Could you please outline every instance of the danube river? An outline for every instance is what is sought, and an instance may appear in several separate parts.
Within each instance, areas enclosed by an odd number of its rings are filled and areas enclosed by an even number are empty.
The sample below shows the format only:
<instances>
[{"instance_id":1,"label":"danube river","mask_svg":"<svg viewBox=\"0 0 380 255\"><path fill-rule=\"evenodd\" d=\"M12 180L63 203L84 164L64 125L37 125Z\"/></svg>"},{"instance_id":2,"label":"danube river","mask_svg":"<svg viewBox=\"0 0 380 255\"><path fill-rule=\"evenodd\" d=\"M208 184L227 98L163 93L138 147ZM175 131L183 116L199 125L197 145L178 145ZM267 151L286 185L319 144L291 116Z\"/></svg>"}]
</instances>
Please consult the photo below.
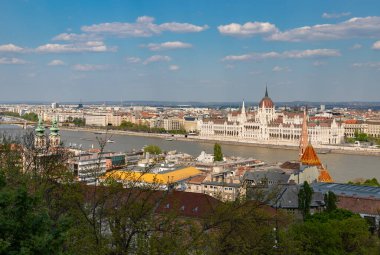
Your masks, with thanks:
<instances>
[{"instance_id":1,"label":"danube river","mask_svg":"<svg viewBox=\"0 0 380 255\"><path fill-rule=\"evenodd\" d=\"M106 138L102 135L84 131L71 131L61 130L62 141L67 145L74 144L85 149L93 147L95 148L99 147L97 137L101 137L104 139L112 139L115 143L107 143L105 151L110 151L124 152L136 149L140 149L145 145L156 144L164 150L175 150L197 156L203 151L209 153L213 153L213 143L196 141L178 141L180 140L169 141L159 138L124 135L118 135L114 134ZM376 178L380 181L380 156L374 156L337 154L327 154L319 155L321 160L327 167L335 181L340 182L346 182L358 178ZM295 160L298 156L298 151L294 150L268 148L240 145L222 144L223 153L228 156L252 157L270 163L283 162L289 160ZM3 126L2 130L14 133L15 129Z\"/></svg>"}]
</instances>

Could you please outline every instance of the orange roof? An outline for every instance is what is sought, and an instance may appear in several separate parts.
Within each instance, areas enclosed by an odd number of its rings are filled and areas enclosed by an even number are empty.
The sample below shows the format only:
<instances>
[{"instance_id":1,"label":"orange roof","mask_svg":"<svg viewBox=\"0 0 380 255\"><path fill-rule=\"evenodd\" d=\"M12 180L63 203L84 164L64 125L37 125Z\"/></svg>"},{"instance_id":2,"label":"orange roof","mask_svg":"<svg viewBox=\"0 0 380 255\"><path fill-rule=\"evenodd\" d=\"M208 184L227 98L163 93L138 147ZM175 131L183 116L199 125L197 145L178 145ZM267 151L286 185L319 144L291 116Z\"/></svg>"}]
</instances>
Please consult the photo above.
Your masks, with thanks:
<instances>
[{"instance_id":1,"label":"orange roof","mask_svg":"<svg viewBox=\"0 0 380 255\"><path fill-rule=\"evenodd\" d=\"M310 143L306 148L300 160L302 164L307 165L317 166L321 166L322 165L312 145Z\"/></svg>"},{"instance_id":2,"label":"orange roof","mask_svg":"<svg viewBox=\"0 0 380 255\"><path fill-rule=\"evenodd\" d=\"M323 168L321 168L319 172L319 176L318 178L319 182L333 182L333 180L329 173L327 169Z\"/></svg>"},{"instance_id":3,"label":"orange roof","mask_svg":"<svg viewBox=\"0 0 380 255\"><path fill-rule=\"evenodd\" d=\"M164 173L152 173L121 171L115 170L107 173L100 178L105 179L111 178L116 180L129 181L139 182L164 184L173 183L187 179L202 174L201 171L193 167L188 167L176 170Z\"/></svg>"},{"instance_id":4,"label":"orange roof","mask_svg":"<svg viewBox=\"0 0 380 255\"><path fill-rule=\"evenodd\" d=\"M358 121L354 119L350 119L343 122L346 124L357 124L358 122Z\"/></svg>"}]
</instances>

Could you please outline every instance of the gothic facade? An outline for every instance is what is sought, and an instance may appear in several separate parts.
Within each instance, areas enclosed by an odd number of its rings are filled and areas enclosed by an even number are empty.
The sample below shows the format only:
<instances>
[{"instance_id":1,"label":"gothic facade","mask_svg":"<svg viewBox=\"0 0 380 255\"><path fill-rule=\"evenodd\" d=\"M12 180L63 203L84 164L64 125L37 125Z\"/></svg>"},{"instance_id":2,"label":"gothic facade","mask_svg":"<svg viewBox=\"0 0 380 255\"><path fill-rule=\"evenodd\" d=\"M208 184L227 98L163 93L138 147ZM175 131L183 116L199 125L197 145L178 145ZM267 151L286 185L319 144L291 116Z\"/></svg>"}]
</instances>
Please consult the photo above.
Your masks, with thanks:
<instances>
[{"instance_id":1,"label":"gothic facade","mask_svg":"<svg viewBox=\"0 0 380 255\"><path fill-rule=\"evenodd\" d=\"M302 134L303 119L308 117L302 113L285 112L277 112L273 102L266 91L265 96L260 102L257 111L246 111L244 101L240 110L241 111L228 113L227 117L223 119L203 119L198 122L198 130L200 137L213 139L246 142L252 142L278 144L298 145ZM341 144L344 140L344 124L341 124L332 119L322 122L308 122L308 139L313 145L330 144Z\"/></svg>"}]
</instances>

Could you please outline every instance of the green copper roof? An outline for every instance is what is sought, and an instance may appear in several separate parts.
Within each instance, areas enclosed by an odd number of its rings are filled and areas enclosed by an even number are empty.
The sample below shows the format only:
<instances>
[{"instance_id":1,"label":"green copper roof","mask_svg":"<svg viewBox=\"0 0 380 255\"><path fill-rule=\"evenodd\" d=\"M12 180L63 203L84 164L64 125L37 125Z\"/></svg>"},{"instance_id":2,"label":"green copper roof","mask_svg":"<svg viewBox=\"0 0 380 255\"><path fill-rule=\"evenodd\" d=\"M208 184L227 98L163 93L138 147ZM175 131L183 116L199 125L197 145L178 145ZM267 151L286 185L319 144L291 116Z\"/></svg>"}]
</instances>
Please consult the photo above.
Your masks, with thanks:
<instances>
[{"instance_id":1,"label":"green copper roof","mask_svg":"<svg viewBox=\"0 0 380 255\"><path fill-rule=\"evenodd\" d=\"M58 135L59 130L58 126L58 122L56 118L54 118L52 124L51 128L50 129L50 135Z\"/></svg>"},{"instance_id":2,"label":"green copper roof","mask_svg":"<svg viewBox=\"0 0 380 255\"><path fill-rule=\"evenodd\" d=\"M43 136L45 131L41 117L39 117L38 124L35 130L37 136Z\"/></svg>"}]
</instances>

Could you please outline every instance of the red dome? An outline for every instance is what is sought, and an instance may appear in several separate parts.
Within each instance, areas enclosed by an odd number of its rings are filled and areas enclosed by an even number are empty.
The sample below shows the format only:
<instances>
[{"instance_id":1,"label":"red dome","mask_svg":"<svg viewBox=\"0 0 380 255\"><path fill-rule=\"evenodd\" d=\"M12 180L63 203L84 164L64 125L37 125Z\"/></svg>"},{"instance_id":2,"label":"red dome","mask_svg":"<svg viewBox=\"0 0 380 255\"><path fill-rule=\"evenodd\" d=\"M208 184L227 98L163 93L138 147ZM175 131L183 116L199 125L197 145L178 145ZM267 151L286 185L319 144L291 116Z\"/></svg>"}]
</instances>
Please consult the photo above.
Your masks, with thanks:
<instances>
[{"instance_id":1,"label":"red dome","mask_svg":"<svg viewBox=\"0 0 380 255\"><path fill-rule=\"evenodd\" d=\"M265 94L264 98L260 101L259 106L260 108L264 107L265 108L274 108L274 104L270 97L268 95L268 89L266 88Z\"/></svg>"},{"instance_id":2,"label":"red dome","mask_svg":"<svg viewBox=\"0 0 380 255\"><path fill-rule=\"evenodd\" d=\"M274 104L272 100L270 99L272 98L266 97L265 97L260 101L259 106L260 108L264 107L265 108L273 108L274 106Z\"/></svg>"}]
</instances>

